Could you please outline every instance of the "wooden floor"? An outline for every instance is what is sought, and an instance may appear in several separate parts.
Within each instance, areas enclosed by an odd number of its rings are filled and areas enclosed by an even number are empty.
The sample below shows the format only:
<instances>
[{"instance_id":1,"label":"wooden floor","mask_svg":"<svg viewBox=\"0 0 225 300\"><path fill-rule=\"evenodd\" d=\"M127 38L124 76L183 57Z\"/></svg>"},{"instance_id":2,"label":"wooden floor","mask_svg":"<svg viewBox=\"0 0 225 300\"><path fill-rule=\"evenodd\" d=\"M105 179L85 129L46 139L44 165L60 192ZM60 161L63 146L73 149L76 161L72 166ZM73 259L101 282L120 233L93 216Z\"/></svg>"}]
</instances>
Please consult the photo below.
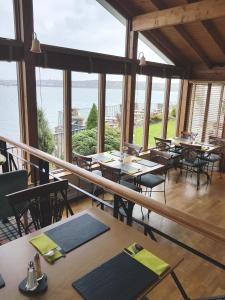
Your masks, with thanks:
<instances>
[{"instance_id":1,"label":"wooden floor","mask_svg":"<svg viewBox=\"0 0 225 300\"><path fill-rule=\"evenodd\" d=\"M181 177L176 184L177 173L171 171L166 187L167 201L167 205L171 206L205 220L218 226L225 228L225 174L221 176L215 173L212 184L208 186L202 185L199 191L196 190L196 177L189 178ZM184 262L178 267L176 272L189 297L193 299L209 296L225 295L225 272L177 246L168 241L156 235L158 242L163 245L169 244L176 248L178 253L184 254ZM158 215L151 213L149 221L152 226L176 238L192 247L225 264L225 246L210 240ZM170 300L183 299L176 288L172 278L168 278L150 293L150 300ZM85 199L73 204L74 213L83 210L92 205L90 199ZM151 197L157 200L163 202L163 193L153 193ZM141 211L139 206L135 206L134 215L137 218L141 218ZM204 177L201 182L204 183ZM139 231L143 228L137 228ZM146 216L145 220L148 221Z\"/></svg>"}]
</instances>

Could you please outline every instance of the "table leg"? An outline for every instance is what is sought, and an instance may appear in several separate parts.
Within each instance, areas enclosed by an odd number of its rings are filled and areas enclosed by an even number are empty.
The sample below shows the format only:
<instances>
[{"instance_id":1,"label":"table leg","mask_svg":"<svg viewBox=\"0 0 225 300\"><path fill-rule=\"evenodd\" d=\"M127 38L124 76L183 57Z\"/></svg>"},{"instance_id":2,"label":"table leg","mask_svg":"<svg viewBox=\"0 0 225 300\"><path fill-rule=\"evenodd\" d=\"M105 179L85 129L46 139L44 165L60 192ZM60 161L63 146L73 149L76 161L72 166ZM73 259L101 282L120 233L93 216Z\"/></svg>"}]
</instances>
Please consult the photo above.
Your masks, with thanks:
<instances>
[{"instance_id":1,"label":"table leg","mask_svg":"<svg viewBox=\"0 0 225 300\"><path fill-rule=\"evenodd\" d=\"M133 202L129 201L128 202L127 220L127 225L131 226L132 224L132 218L133 208L135 204Z\"/></svg>"},{"instance_id":2,"label":"table leg","mask_svg":"<svg viewBox=\"0 0 225 300\"><path fill-rule=\"evenodd\" d=\"M170 273L174 281L182 296L184 300L191 300L187 295L182 285L176 275L174 271L173 271Z\"/></svg>"},{"instance_id":3,"label":"table leg","mask_svg":"<svg viewBox=\"0 0 225 300\"><path fill-rule=\"evenodd\" d=\"M119 211L119 196L115 195L114 196L114 203L113 212L113 216L118 219Z\"/></svg>"}]
</instances>

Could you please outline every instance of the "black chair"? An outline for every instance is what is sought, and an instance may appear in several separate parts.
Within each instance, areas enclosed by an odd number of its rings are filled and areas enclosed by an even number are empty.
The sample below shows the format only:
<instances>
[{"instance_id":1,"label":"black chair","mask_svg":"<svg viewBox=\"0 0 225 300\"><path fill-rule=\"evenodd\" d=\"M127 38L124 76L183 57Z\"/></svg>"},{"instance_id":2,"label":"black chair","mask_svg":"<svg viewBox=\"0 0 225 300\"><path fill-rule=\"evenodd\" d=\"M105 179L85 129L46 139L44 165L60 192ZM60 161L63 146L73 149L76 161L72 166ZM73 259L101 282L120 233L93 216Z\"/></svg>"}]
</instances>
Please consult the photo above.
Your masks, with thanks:
<instances>
[{"instance_id":1,"label":"black chair","mask_svg":"<svg viewBox=\"0 0 225 300\"><path fill-rule=\"evenodd\" d=\"M163 165L164 167L155 174L148 173L138 177L137 182L140 187L142 186L146 187L145 191L143 191L147 196L147 194L151 197L152 193L155 192L162 192L164 195L164 200L166 205L166 179L167 173L169 166L168 167L169 158L163 156L161 152L156 150L152 150L150 153L150 160ZM154 190L152 189L162 184L163 184L163 189L161 190ZM149 219L150 210L148 210L148 217ZM142 209L142 218L144 218L143 211Z\"/></svg>"},{"instance_id":2,"label":"black chair","mask_svg":"<svg viewBox=\"0 0 225 300\"><path fill-rule=\"evenodd\" d=\"M135 184L133 183L122 179L122 173L120 168L118 168L112 167L102 163L99 163L100 165L101 172L103 177L112 181L120 184L132 190L137 192L141 192L141 188ZM131 204L129 201L125 201L126 204L125 205L123 199L120 199L120 205L123 209L123 211L120 210L121 216L127 215L132 215L132 211L129 211L130 209L133 210L133 208L134 204L130 205ZM110 200L108 201L112 201L114 200Z\"/></svg>"},{"instance_id":3,"label":"black chair","mask_svg":"<svg viewBox=\"0 0 225 300\"><path fill-rule=\"evenodd\" d=\"M100 170L93 170L93 168L92 168L94 163L91 157L86 156L75 153L73 153L73 163L75 162L79 167L89 171L96 175L101 176L101 174Z\"/></svg>"},{"instance_id":4,"label":"black chair","mask_svg":"<svg viewBox=\"0 0 225 300\"><path fill-rule=\"evenodd\" d=\"M182 175L182 170L186 170L186 178L188 173L192 173L190 174L196 173L197 175L197 190L199 189L200 183L200 174L205 174L207 177L207 183L208 185L209 178L208 173L204 171L204 168L207 167L208 162L203 158L201 150L201 145L192 145L184 143L181 143L182 149L180 164L181 172Z\"/></svg>"},{"instance_id":5,"label":"black chair","mask_svg":"<svg viewBox=\"0 0 225 300\"><path fill-rule=\"evenodd\" d=\"M170 151L171 145L171 143L172 141L168 139L158 138L159 137L154 137L155 141L155 149L157 149L161 151Z\"/></svg>"},{"instance_id":6,"label":"black chair","mask_svg":"<svg viewBox=\"0 0 225 300\"><path fill-rule=\"evenodd\" d=\"M53 223L61 220L64 209L66 209L66 214L70 213L73 216L73 212L67 200L68 180L62 180L34 187L11 194L6 196L12 208L16 221L18 229L19 235L21 236L30 232L35 229L36 230L40 229ZM27 216L27 220L24 222L24 216Z\"/></svg>"}]
</instances>

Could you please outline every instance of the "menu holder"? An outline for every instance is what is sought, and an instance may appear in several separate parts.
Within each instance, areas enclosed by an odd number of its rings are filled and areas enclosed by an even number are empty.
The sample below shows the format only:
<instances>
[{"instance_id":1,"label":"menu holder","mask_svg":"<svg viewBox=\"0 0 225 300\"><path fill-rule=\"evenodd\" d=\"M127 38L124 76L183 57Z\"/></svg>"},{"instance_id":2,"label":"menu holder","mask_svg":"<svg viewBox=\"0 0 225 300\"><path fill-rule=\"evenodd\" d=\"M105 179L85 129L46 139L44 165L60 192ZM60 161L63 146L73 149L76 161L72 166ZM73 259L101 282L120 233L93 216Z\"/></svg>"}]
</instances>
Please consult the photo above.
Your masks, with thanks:
<instances>
[{"instance_id":1,"label":"menu holder","mask_svg":"<svg viewBox=\"0 0 225 300\"><path fill-rule=\"evenodd\" d=\"M135 299L143 293L152 285L157 282L159 277L153 272L124 252L119 254L76 281L72 283L73 288L86 300L109 300L131 300Z\"/></svg>"},{"instance_id":2,"label":"menu holder","mask_svg":"<svg viewBox=\"0 0 225 300\"><path fill-rule=\"evenodd\" d=\"M81 216L70 221L60 225L44 233L49 237L61 248L62 248L65 253L67 253L93 239L109 230L110 228L90 215L89 214L85 214Z\"/></svg>"}]
</instances>

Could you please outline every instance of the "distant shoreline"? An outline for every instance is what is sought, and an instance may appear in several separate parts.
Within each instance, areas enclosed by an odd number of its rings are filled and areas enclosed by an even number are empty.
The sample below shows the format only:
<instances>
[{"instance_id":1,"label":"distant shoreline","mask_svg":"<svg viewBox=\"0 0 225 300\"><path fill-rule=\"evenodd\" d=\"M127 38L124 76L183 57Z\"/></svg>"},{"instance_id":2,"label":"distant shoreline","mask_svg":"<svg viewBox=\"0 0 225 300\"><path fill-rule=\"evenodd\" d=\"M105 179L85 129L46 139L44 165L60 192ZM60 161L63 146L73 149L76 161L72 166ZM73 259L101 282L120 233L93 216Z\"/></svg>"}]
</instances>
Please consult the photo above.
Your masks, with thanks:
<instances>
[{"instance_id":1,"label":"distant shoreline","mask_svg":"<svg viewBox=\"0 0 225 300\"><path fill-rule=\"evenodd\" d=\"M98 80L87 80L83 81L72 81L72 87L77 88L94 88L92 89L98 88ZM42 80L41 82L41 86L44 87L63 87L63 81L59 80ZM122 89L122 81L107 81L107 88L112 89ZM0 80L0 86L17 86L17 81L15 80ZM161 83L157 82L153 84L154 91L155 90L163 90L165 89L165 85ZM137 87L138 90L145 90L145 82L141 81L142 82L138 82ZM176 83L171 85L171 90L178 90L179 86L180 85ZM40 86L40 81L37 81L37 86Z\"/></svg>"}]
</instances>

